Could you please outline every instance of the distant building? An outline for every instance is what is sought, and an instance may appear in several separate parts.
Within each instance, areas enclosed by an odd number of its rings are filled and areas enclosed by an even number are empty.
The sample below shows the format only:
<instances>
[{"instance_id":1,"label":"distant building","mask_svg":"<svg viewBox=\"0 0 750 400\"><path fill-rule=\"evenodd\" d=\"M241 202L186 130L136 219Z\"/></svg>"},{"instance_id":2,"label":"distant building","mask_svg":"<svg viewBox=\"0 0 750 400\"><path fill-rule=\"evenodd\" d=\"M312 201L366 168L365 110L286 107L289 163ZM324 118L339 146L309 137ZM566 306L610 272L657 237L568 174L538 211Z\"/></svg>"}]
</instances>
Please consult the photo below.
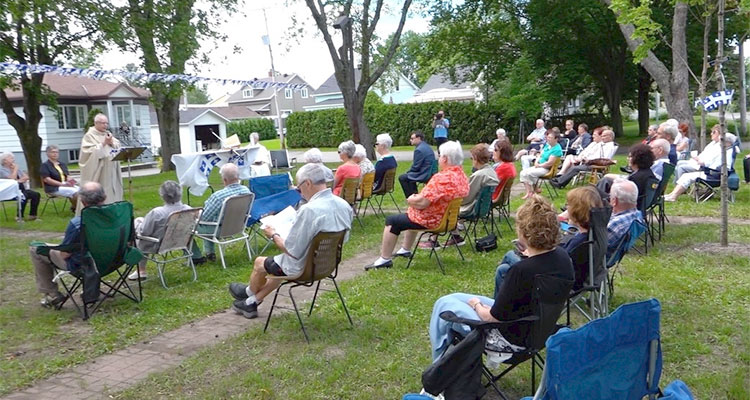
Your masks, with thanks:
<instances>
[{"instance_id":1,"label":"distant building","mask_svg":"<svg viewBox=\"0 0 750 400\"><path fill-rule=\"evenodd\" d=\"M316 102L312 105L305 106L304 109L308 111L337 108L344 108L343 94L333 73L323 84L313 92L312 96ZM385 93L381 93L381 91L376 89L371 89L386 103L398 104L406 102L413 97L415 93L419 90L419 87L408 79L403 74L399 73L399 78L395 90ZM358 84L362 73L357 69L355 72L355 84Z\"/></svg>"},{"instance_id":2,"label":"distant building","mask_svg":"<svg viewBox=\"0 0 750 400\"><path fill-rule=\"evenodd\" d=\"M313 104L314 100L311 96L312 88L308 87L299 90L295 90L287 88L270 88L262 89L245 86L231 95L226 101L229 106L244 106L263 117L273 119L277 125L279 115L283 118L294 112L300 111L304 111L305 107ZM285 74L276 77L275 82L309 85L306 81L296 74ZM269 77L258 80L268 82L272 81L272 77ZM276 103L278 103L278 111L276 108Z\"/></svg>"},{"instance_id":3,"label":"distant building","mask_svg":"<svg viewBox=\"0 0 750 400\"><path fill-rule=\"evenodd\" d=\"M420 103L438 101L461 101L466 102L479 101L483 98L481 92L477 87L473 81L465 78L459 77L459 81L455 83L451 82L450 77L445 74L433 74L425 83L421 89L419 89L415 95L406 102L411 103Z\"/></svg>"},{"instance_id":4,"label":"distant building","mask_svg":"<svg viewBox=\"0 0 750 400\"><path fill-rule=\"evenodd\" d=\"M42 140L42 149L48 145L57 145L60 149L60 160L66 163L78 162L81 141L89 111L95 108L99 109L108 116L112 133L127 144L151 146L149 106L149 92L144 89L131 86L124 82L112 82L75 76L63 76L52 74L45 74L43 81L57 96L59 114L53 109L45 105L41 106L42 119L39 125L39 135ZM0 151L9 151L13 153L17 162L25 171L26 162L20 142L14 128L9 124L4 113L0 113ZM5 91L14 109L19 116L23 117L22 92L6 89ZM126 135L119 129L122 123L127 124L128 131ZM42 151L43 162L46 157Z\"/></svg>"}]
</instances>

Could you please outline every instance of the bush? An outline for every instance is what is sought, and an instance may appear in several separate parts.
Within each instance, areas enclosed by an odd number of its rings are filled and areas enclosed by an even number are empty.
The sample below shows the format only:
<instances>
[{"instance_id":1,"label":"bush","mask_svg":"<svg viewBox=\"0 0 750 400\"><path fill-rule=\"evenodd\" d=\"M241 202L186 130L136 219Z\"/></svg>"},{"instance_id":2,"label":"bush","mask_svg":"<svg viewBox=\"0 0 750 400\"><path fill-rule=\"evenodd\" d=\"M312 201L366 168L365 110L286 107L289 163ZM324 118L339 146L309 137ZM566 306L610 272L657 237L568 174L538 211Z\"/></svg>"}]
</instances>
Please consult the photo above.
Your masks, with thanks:
<instances>
[{"instance_id":1,"label":"bush","mask_svg":"<svg viewBox=\"0 0 750 400\"><path fill-rule=\"evenodd\" d=\"M274 122L272 120L263 118L254 118L248 119L228 122L226 128L228 137L236 133L242 142L249 142L249 135L253 132L258 132L261 140L275 139L277 135Z\"/></svg>"},{"instance_id":2,"label":"bush","mask_svg":"<svg viewBox=\"0 0 750 400\"><path fill-rule=\"evenodd\" d=\"M411 132L418 129L424 132L428 142L432 143L432 123L434 114L443 109L451 123L449 130L449 138L467 144L489 142L495 138L495 132L498 126L512 132L512 126L503 124L511 122L504 121L498 110L485 104L454 102L436 102L413 104L380 104L370 102L365 105L364 117L372 136L386 132L391 134L395 145L408 145L408 139ZM287 120L287 134L286 138L288 146L295 148L314 147L335 147L344 141L352 138L344 108L315 111L292 113Z\"/></svg>"}]
</instances>

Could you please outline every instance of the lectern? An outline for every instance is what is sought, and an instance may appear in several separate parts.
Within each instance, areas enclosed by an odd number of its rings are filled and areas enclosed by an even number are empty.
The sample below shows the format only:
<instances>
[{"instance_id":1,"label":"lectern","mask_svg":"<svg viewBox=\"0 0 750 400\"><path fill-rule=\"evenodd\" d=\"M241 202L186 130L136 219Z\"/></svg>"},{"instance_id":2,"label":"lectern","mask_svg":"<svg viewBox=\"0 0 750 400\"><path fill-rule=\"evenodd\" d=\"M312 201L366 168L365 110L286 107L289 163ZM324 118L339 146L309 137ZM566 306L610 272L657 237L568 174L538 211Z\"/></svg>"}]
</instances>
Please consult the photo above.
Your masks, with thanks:
<instances>
[{"instance_id":1,"label":"lectern","mask_svg":"<svg viewBox=\"0 0 750 400\"><path fill-rule=\"evenodd\" d=\"M132 191L131 161L135 159L139 156L145 151L146 147L123 147L119 149L119 153L111 160L116 161L127 161L128 165L128 186L130 203L133 204Z\"/></svg>"}]
</instances>

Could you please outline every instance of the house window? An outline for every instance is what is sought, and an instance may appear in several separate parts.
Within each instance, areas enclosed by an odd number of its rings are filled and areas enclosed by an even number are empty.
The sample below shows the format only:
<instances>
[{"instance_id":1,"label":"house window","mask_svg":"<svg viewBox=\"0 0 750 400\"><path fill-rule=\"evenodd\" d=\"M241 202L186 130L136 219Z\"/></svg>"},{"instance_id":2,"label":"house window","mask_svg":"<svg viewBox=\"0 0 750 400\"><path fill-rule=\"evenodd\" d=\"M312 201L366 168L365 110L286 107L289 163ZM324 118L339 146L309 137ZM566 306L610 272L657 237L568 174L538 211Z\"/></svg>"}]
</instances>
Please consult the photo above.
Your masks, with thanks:
<instances>
[{"instance_id":1,"label":"house window","mask_svg":"<svg viewBox=\"0 0 750 400\"><path fill-rule=\"evenodd\" d=\"M301 98L305 99L308 98L308 90L307 88L303 88L302 90L301 88Z\"/></svg>"},{"instance_id":2,"label":"house window","mask_svg":"<svg viewBox=\"0 0 750 400\"><path fill-rule=\"evenodd\" d=\"M79 160L79 149L72 149L68 150L68 162L78 162Z\"/></svg>"},{"instance_id":3,"label":"house window","mask_svg":"<svg viewBox=\"0 0 750 400\"><path fill-rule=\"evenodd\" d=\"M59 129L70 130L82 129L85 125L86 113L86 106L60 106L59 108L58 123Z\"/></svg>"},{"instance_id":4,"label":"house window","mask_svg":"<svg viewBox=\"0 0 750 400\"><path fill-rule=\"evenodd\" d=\"M254 97L253 90L254 89L244 89L242 92L242 97L245 98L250 98Z\"/></svg>"},{"instance_id":5,"label":"house window","mask_svg":"<svg viewBox=\"0 0 750 400\"><path fill-rule=\"evenodd\" d=\"M285 98L288 99L292 99L293 97L293 90L289 88L286 88L284 94L285 92Z\"/></svg>"},{"instance_id":6,"label":"house window","mask_svg":"<svg viewBox=\"0 0 750 400\"><path fill-rule=\"evenodd\" d=\"M133 126L132 111L130 105L115 105L115 108L117 120L115 122L118 128L122 122L126 122L129 126Z\"/></svg>"},{"instance_id":7,"label":"house window","mask_svg":"<svg viewBox=\"0 0 750 400\"><path fill-rule=\"evenodd\" d=\"M140 109L141 111L141 106L137 105L134 106L135 112L135 125L137 126L141 126L142 122L141 121L141 114Z\"/></svg>"}]
</instances>

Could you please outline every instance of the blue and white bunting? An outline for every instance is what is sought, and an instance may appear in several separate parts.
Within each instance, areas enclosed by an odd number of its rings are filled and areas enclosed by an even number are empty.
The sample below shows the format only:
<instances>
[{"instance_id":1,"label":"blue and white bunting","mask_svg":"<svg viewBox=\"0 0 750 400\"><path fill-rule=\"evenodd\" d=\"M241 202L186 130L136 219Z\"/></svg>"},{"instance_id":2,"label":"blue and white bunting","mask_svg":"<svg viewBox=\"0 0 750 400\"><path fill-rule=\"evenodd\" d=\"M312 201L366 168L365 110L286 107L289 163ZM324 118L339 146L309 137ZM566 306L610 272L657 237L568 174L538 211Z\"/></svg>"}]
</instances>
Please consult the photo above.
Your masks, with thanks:
<instances>
[{"instance_id":1,"label":"blue and white bunting","mask_svg":"<svg viewBox=\"0 0 750 400\"><path fill-rule=\"evenodd\" d=\"M734 92L734 89L728 89L721 91L717 91L708 96L701 100L696 100L695 105L697 106L702 106L707 111L712 111L716 109L721 105L728 105L731 103Z\"/></svg>"},{"instance_id":2,"label":"blue and white bunting","mask_svg":"<svg viewBox=\"0 0 750 400\"><path fill-rule=\"evenodd\" d=\"M182 81L191 84L213 82L225 85L229 84L247 86L259 89L276 88L287 88L295 90L300 90L308 86L304 84L300 84L280 82L263 81L255 79L251 80L225 79L203 77L181 74L143 73L120 70L105 70L89 68L80 68L56 66L40 64L27 64L4 62L0 62L0 75L19 75L41 73L49 73L64 76L79 76L101 80L106 80L118 76L131 81L146 83L158 82L169 83Z\"/></svg>"}]
</instances>

